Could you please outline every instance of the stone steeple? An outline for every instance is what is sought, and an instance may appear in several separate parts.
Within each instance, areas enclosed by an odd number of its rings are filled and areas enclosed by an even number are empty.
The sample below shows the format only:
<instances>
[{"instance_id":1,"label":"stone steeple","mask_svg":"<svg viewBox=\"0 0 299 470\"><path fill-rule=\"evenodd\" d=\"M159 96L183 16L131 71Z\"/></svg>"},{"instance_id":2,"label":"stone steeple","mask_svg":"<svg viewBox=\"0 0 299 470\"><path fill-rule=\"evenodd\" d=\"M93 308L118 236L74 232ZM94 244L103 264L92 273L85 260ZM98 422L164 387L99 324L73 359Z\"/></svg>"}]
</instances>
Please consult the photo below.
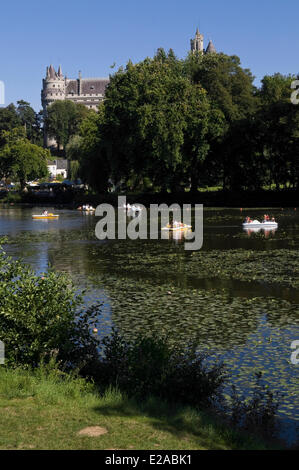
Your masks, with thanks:
<instances>
[{"instance_id":1,"label":"stone steeple","mask_svg":"<svg viewBox=\"0 0 299 470\"><path fill-rule=\"evenodd\" d=\"M191 50L193 53L198 52L204 53L204 36L200 33L198 27L196 30L195 38L190 40L191 44Z\"/></svg>"},{"instance_id":2,"label":"stone steeple","mask_svg":"<svg viewBox=\"0 0 299 470\"><path fill-rule=\"evenodd\" d=\"M60 78L63 77L61 65L59 65L58 74L58 75Z\"/></svg>"}]
</instances>

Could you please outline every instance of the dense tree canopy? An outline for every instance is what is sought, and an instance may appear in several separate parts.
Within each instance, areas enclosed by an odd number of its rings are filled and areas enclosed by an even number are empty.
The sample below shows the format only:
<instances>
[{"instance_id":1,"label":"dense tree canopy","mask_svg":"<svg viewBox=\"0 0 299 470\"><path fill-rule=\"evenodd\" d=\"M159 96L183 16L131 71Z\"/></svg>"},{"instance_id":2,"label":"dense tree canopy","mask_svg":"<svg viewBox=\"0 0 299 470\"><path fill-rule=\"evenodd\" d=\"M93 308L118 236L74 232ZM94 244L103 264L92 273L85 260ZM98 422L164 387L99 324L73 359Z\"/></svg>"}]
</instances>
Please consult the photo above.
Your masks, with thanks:
<instances>
[{"instance_id":1,"label":"dense tree canopy","mask_svg":"<svg viewBox=\"0 0 299 470\"><path fill-rule=\"evenodd\" d=\"M299 188L299 107L291 103L291 84L297 77L278 74L264 77L259 88L254 85L254 78L249 69L242 68L239 57L213 53L207 54L191 53L183 60L177 58L172 50L167 53L160 48L155 56L134 64L130 62L111 76L106 92L106 96L97 113L69 100L55 102L48 107L45 123L47 133L57 141L58 148L70 161L71 174L73 178L79 176L96 191L105 192L113 185L117 190L184 191L188 190L197 191L200 187L215 186L228 190L255 190L263 188ZM29 145L41 144L42 125L41 114L36 114L27 102L18 100L17 107L11 105L0 109L0 178L12 173L12 161L27 161L27 155L38 155L35 166L33 161L28 166L34 168L35 174L39 173L37 161L44 158L41 150ZM30 170L21 176L22 171L13 171L20 181L30 177Z\"/></svg>"},{"instance_id":2,"label":"dense tree canopy","mask_svg":"<svg viewBox=\"0 0 299 470\"><path fill-rule=\"evenodd\" d=\"M59 150L65 149L71 137L78 133L80 124L90 111L82 104L73 103L71 100L63 100L61 101L56 101L49 106L47 110L47 115L45 119L45 125L47 134L55 139Z\"/></svg>"},{"instance_id":3,"label":"dense tree canopy","mask_svg":"<svg viewBox=\"0 0 299 470\"><path fill-rule=\"evenodd\" d=\"M24 189L27 182L35 179L44 177L48 175L47 163L47 159L50 158L50 152L37 145L31 143L26 137L25 130L21 128L16 128L11 131L2 131L1 139L4 144L0 148L0 178L7 178L9 177L20 183L21 189Z\"/></svg>"},{"instance_id":4,"label":"dense tree canopy","mask_svg":"<svg viewBox=\"0 0 299 470\"><path fill-rule=\"evenodd\" d=\"M11 104L4 108L0 108L0 133L3 131L11 131L16 128L23 127L25 131L26 137L33 143L38 145L42 145L43 138L42 121L42 117L41 113L35 113L35 112L28 102L21 100L17 102L17 107ZM0 147L1 145L1 139L0 141Z\"/></svg>"},{"instance_id":5,"label":"dense tree canopy","mask_svg":"<svg viewBox=\"0 0 299 470\"><path fill-rule=\"evenodd\" d=\"M264 77L260 90L254 84L254 78L249 69L242 69L239 57L220 54L191 54L184 60L177 59L171 49L168 54L160 48L153 59L148 58L137 64L128 63L126 68L120 68L111 78L106 94L106 99L99 112L83 120L80 127L79 136L70 141L67 151L70 159L75 159L79 164L79 172L85 181L98 191L106 191L111 179L118 188L133 190L196 190L207 185L218 186L228 190L255 189L273 186L298 188L299 108L290 103L291 83L296 77L277 74Z\"/></svg>"}]
</instances>

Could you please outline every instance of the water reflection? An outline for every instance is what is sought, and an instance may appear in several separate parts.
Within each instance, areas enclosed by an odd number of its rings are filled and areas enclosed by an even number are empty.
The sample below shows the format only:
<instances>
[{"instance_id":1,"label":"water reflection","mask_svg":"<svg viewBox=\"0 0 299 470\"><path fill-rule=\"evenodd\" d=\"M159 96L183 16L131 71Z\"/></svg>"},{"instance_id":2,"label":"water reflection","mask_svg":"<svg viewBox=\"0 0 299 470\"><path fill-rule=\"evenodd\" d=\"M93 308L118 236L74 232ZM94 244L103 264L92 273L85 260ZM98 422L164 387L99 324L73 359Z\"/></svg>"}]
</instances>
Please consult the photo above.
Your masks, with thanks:
<instances>
[{"instance_id":1,"label":"water reflection","mask_svg":"<svg viewBox=\"0 0 299 470\"><path fill-rule=\"evenodd\" d=\"M278 229L277 228L269 229L265 228L261 228L255 227L257 228L245 228L243 229L247 234L250 237L252 234L263 233L266 239L270 237L270 235L274 236Z\"/></svg>"}]
</instances>

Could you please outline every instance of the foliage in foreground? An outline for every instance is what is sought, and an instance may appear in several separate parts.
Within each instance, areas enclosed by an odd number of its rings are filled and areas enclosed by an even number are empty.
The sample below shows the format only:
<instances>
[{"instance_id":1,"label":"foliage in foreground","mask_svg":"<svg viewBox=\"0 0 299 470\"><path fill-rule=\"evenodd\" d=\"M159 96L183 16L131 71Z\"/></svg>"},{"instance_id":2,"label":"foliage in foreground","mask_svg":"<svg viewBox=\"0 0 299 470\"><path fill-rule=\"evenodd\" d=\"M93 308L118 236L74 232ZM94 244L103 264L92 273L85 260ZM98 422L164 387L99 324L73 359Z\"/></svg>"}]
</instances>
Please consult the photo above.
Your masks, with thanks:
<instances>
[{"instance_id":1,"label":"foliage in foreground","mask_svg":"<svg viewBox=\"0 0 299 470\"><path fill-rule=\"evenodd\" d=\"M196 345L170 345L165 339L152 336L138 338L128 342L115 331L108 337L99 342L91 331L98 314L96 306L86 311L79 310L83 299L77 295L67 276L50 272L42 277L35 275L31 269L20 262L7 258L4 252L0 250L0 338L5 342L7 366L36 368L48 362L51 371L51 357L56 356L62 369L81 369L81 374L91 379L102 393L111 387L116 388L130 397L141 401L152 396L173 404L189 405L198 409L219 406L222 401L222 390L225 380L225 372L222 364L208 365L206 356L197 352ZM274 436L275 417L278 406L277 397L258 388L249 404L241 401L234 392L232 399L232 423L247 430L261 431L266 435ZM69 380L64 373L56 371L58 379Z\"/></svg>"},{"instance_id":2,"label":"foliage in foreground","mask_svg":"<svg viewBox=\"0 0 299 470\"><path fill-rule=\"evenodd\" d=\"M44 275L36 275L30 267L17 260L13 260L0 249L0 338L5 342L6 362L13 366L37 366L44 356L50 357L54 352L59 360L76 365L82 358L95 353L96 341L90 333L90 325L97 313L97 308L95 307L88 311L79 310L83 300L76 292L68 276L61 273L50 272Z\"/></svg>"},{"instance_id":3,"label":"foliage in foreground","mask_svg":"<svg viewBox=\"0 0 299 470\"><path fill-rule=\"evenodd\" d=\"M252 396L248 398L242 398L238 395L235 386L232 387L232 394L229 400L230 402L230 422L234 428L238 428L252 433L259 434L266 438L272 438L278 435L278 426L276 418L276 414L279 406L281 395L277 393L272 393L262 381L262 373L255 373L255 382Z\"/></svg>"},{"instance_id":4,"label":"foliage in foreground","mask_svg":"<svg viewBox=\"0 0 299 470\"><path fill-rule=\"evenodd\" d=\"M224 365L218 364L211 366L206 365L206 356L197 352L195 345L180 347L175 345L170 346L165 339L141 336L129 343L114 330L111 335L103 339L103 355L100 360L85 369L86 374L91 373L93 378L100 387L104 389L110 386L117 387L129 396L141 398L149 396L156 396L164 400L200 407L208 406L220 400L222 387L225 379Z\"/></svg>"}]
</instances>

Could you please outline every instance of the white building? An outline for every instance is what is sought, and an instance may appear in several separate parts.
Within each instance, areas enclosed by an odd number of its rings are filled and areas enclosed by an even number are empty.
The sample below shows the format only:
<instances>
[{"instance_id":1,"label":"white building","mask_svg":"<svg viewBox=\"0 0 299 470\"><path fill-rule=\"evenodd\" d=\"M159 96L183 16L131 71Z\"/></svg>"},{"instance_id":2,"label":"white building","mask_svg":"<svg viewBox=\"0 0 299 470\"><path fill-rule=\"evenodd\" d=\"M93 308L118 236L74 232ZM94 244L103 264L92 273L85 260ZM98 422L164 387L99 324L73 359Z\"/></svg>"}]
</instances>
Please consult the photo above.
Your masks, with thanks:
<instances>
[{"instance_id":1,"label":"white building","mask_svg":"<svg viewBox=\"0 0 299 470\"><path fill-rule=\"evenodd\" d=\"M55 178L60 175L65 179L67 178L68 170L68 160L64 159L56 159L58 160L49 161L48 159L47 164L48 170L52 179L56 179Z\"/></svg>"}]
</instances>

